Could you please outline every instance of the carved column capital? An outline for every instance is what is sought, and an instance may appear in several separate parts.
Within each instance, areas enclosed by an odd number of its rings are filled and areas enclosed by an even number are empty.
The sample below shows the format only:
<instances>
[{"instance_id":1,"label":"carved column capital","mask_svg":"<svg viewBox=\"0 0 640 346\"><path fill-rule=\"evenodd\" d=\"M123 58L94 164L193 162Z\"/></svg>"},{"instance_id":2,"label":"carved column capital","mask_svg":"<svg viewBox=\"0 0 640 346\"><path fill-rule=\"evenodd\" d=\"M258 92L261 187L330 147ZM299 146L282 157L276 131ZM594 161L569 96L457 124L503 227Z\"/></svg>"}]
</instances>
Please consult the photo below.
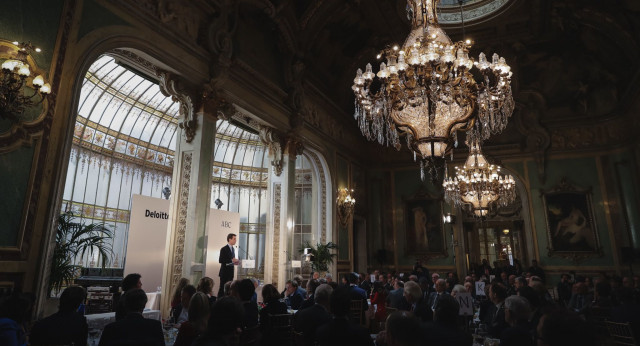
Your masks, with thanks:
<instances>
[{"instance_id":1,"label":"carved column capital","mask_svg":"<svg viewBox=\"0 0 640 346\"><path fill-rule=\"evenodd\" d=\"M167 97L171 97L174 102L178 102L180 104L179 111L181 117L178 124L180 128L184 130L185 139L188 144L194 139L197 127L197 121L194 115L194 102L190 92L184 88L176 76L166 71L158 70L157 75L159 78L159 87L161 92Z\"/></svg>"},{"instance_id":2,"label":"carved column capital","mask_svg":"<svg viewBox=\"0 0 640 346\"><path fill-rule=\"evenodd\" d=\"M267 146L270 159L276 176L281 176L283 169L283 138L274 128L267 126L259 126L259 133L261 141Z\"/></svg>"}]
</instances>

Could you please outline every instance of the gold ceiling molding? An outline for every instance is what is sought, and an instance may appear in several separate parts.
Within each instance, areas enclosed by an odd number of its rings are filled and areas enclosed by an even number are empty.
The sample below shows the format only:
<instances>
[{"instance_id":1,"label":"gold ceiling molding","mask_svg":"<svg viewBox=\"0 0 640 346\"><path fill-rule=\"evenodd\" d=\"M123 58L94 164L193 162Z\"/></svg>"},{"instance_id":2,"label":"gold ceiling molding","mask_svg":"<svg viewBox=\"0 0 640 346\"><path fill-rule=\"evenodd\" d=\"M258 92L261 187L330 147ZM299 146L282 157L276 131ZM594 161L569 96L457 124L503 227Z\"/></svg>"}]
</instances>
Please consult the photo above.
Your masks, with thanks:
<instances>
[{"instance_id":1,"label":"gold ceiling molding","mask_svg":"<svg viewBox=\"0 0 640 346\"><path fill-rule=\"evenodd\" d=\"M563 151L587 149L600 149L604 147L620 146L633 141L635 132L633 126L629 126L628 119L618 117L607 122L580 126L576 124L570 127L551 129L551 150L556 151Z\"/></svg>"}]
</instances>

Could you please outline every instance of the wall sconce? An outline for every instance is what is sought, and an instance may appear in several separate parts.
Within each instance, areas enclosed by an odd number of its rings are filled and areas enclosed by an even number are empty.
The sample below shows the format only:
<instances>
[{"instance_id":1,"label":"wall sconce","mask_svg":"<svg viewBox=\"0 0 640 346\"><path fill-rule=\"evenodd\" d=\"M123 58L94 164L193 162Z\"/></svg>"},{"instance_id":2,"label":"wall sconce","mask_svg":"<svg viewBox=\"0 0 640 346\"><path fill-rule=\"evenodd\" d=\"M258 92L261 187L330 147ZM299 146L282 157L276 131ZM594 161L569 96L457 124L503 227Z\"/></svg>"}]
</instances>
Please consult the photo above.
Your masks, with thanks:
<instances>
[{"instance_id":1,"label":"wall sconce","mask_svg":"<svg viewBox=\"0 0 640 346\"><path fill-rule=\"evenodd\" d=\"M455 224L456 220L456 216L449 213L443 215L443 220L444 224Z\"/></svg>"},{"instance_id":2,"label":"wall sconce","mask_svg":"<svg viewBox=\"0 0 640 346\"><path fill-rule=\"evenodd\" d=\"M503 231L502 231L504 235L508 235L510 232L510 230L508 229L503 229Z\"/></svg>"},{"instance_id":3,"label":"wall sconce","mask_svg":"<svg viewBox=\"0 0 640 346\"><path fill-rule=\"evenodd\" d=\"M51 92L51 85L45 81L43 76L39 75L31 80L31 88L35 89L32 95L25 95L24 89L26 85L27 79L31 74L31 69L35 64L30 56L32 52L40 52L40 48L36 48L30 43L24 43L12 42L17 49L16 55L7 59L2 63L0 73L0 119L8 119L14 122L19 120L18 116L24 112L26 108L42 103Z\"/></svg>"},{"instance_id":4,"label":"wall sconce","mask_svg":"<svg viewBox=\"0 0 640 346\"><path fill-rule=\"evenodd\" d=\"M337 206L339 224L343 227L347 227L350 220L353 215L354 208L356 200L350 196L353 192L353 189L342 188L338 190L338 194L336 202Z\"/></svg>"}]
</instances>

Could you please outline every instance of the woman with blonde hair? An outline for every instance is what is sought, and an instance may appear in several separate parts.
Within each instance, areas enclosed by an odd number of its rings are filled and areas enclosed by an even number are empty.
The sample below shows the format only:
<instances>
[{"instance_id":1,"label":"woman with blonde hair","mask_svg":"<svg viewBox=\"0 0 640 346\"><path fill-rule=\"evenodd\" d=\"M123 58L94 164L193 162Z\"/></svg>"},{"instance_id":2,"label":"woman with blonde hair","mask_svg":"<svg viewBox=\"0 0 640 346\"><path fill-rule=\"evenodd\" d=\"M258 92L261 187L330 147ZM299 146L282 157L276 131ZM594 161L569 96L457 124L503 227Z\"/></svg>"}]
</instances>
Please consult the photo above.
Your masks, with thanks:
<instances>
[{"instance_id":1,"label":"woman with blonde hair","mask_svg":"<svg viewBox=\"0 0 640 346\"><path fill-rule=\"evenodd\" d=\"M181 325L178 332L174 346L187 346L192 345L193 341L207 329L207 323L210 313L209 297L204 292L196 292L190 299L188 311L188 320Z\"/></svg>"},{"instance_id":2,"label":"woman with blonde hair","mask_svg":"<svg viewBox=\"0 0 640 346\"><path fill-rule=\"evenodd\" d=\"M214 284L215 284L213 279L209 277L205 277L201 278L197 286L197 291L200 292L204 293L208 297L210 305L211 305L216 301L216 297L212 295Z\"/></svg>"},{"instance_id":3,"label":"woman with blonde hair","mask_svg":"<svg viewBox=\"0 0 640 346\"><path fill-rule=\"evenodd\" d=\"M185 287L190 283L189 279L185 278L181 278L178 283L173 294L171 302L171 308L175 308L177 305L181 303L181 299L182 289Z\"/></svg>"}]
</instances>

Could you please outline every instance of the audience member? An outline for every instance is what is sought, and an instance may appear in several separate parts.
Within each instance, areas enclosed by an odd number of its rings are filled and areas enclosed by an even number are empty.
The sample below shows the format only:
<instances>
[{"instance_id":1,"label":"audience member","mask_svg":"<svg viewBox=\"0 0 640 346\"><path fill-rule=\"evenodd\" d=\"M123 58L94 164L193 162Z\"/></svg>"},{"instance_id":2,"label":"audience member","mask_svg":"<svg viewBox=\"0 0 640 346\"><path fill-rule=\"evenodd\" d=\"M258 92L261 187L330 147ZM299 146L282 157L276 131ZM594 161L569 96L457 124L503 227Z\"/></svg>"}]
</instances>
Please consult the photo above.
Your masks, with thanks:
<instances>
[{"instance_id":1,"label":"audience member","mask_svg":"<svg viewBox=\"0 0 640 346\"><path fill-rule=\"evenodd\" d=\"M398 311L391 314L387 320L384 335L384 343L388 346L419 346L422 340L420 333L416 332L420 330L420 320L410 312L404 311Z\"/></svg>"},{"instance_id":2,"label":"audience member","mask_svg":"<svg viewBox=\"0 0 640 346\"><path fill-rule=\"evenodd\" d=\"M262 292L263 301L265 305L260 311L259 314L260 329L263 336L263 345L268 345L272 344L277 345L277 343L270 343L271 341L270 319L270 315L278 315L287 313L287 305L280 300L280 295L275 287L275 286L268 284L263 287Z\"/></svg>"},{"instance_id":3,"label":"audience member","mask_svg":"<svg viewBox=\"0 0 640 346\"><path fill-rule=\"evenodd\" d=\"M252 278L254 277L250 278L254 286L254 290L253 294L251 298L251 302L257 305L258 304L257 299L257 292L259 285L259 280L256 278Z\"/></svg>"},{"instance_id":4,"label":"audience member","mask_svg":"<svg viewBox=\"0 0 640 346\"><path fill-rule=\"evenodd\" d=\"M584 314L589 308L593 300L593 295L588 293L588 288L586 284L582 282L579 282L574 285L575 292L573 293L568 305L568 308L580 314Z\"/></svg>"},{"instance_id":5,"label":"audience member","mask_svg":"<svg viewBox=\"0 0 640 346\"><path fill-rule=\"evenodd\" d=\"M410 310L414 315L422 321L431 321L433 316L432 312L429 305L427 301L424 302L421 290L418 284L412 281L410 281L405 284L404 291L404 296L408 304L409 304Z\"/></svg>"},{"instance_id":6,"label":"audience member","mask_svg":"<svg viewBox=\"0 0 640 346\"><path fill-rule=\"evenodd\" d=\"M542 346L565 346L570 345L591 346L595 346L597 341L593 332L593 328L590 327L588 323L577 314L568 310L560 308L551 310L543 315L537 327L537 345Z\"/></svg>"},{"instance_id":7,"label":"audience member","mask_svg":"<svg viewBox=\"0 0 640 346\"><path fill-rule=\"evenodd\" d=\"M31 309L31 301L19 293L13 291L13 293L0 299L0 345L7 346L20 346L25 345L26 339L26 335L24 326L29 317Z\"/></svg>"},{"instance_id":8,"label":"audience member","mask_svg":"<svg viewBox=\"0 0 640 346\"><path fill-rule=\"evenodd\" d=\"M531 312L528 301L524 297L518 296L508 296L504 303L505 320L509 326L500 335L500 346L522 346L533 345L533 341L531 332L532 328L528 321Z\"/></svg>"},{"instance_id":9,"label":"audience member","mask_svg":"<svg viewBox=\"0 0 640 346\"><path fill-rule=\"evenodd\" d=\"M591 307L604 308L611 308L614 304L611 295L612 288L608 282L604 281L596 283L595 289L594 300Z\"/></svg>"},{"instance_id":10,"label":"audience member","mask_svg":"<svg viewBox=\"0 0 640 346\"><path fill-rule=\"evenodd\" d=\"M192 297L196 292L196 288L192 285L187 285L182 289L181 298L181 303L177 305L174 309L173 308L171 314L173 317L173 323L180 324L188 320L188 314L189 304Z\"/></svg>"},{"instance_id":11,"label":"audience member","mask_svg":"<svg viewBox=\"0 0 640 346\"><path fill-rule=\"evenodd\" d=\"M304 302L300 305L299 310L302 310L310 307L314 305L315 303L314 297L315 291L320 284L318 280L312 279L307 281L307 292L309 293L307 299L303 301Z\"/></svg>"},{"instance_id":12,"label":"audience member","mask_svg":"<svg viewBox=\"0 0 640 346\"><path fill-rule=\"evenodd\" d=\"M446 291L446 283L444 279L437 279L436 282L435 287L435 291L431 293L429 298L428 305L433 312L436 308L439 300L443 295L447 295ZM438 274L433 274L436 275Z\"/></svg>"},{"instance_id":13,"label":"audience member","mask_svg":"<svg viewBox=\"0 0 640 346\"><path fill-rule=\"evenodd\" d=\"M213 279L209 277L204 277L200 279L198 284L196 290L203 293L208 297L209 303L211 305L215 302L216 298L212 293L213 291L214 284L215 284Z\"/></svg>"},{"instance_id":14,"label":"audience member","mask_svg":"<svg viewBox=\"0 0 640 346\"><path fill-rule=\"evenodd\" d=\"M359 276L359 282L358 287L359 287L364 290L367 294L367 296L372 293L371 292L372 287L368 276L363 273L360 273Z\"/></svg>"},{"instance_id":15,"label":"audience member","mask_svg":"<svg viewBox=\"0 0 640 346\"><path fill-rule=\"evenodd\" d=\"M72 344L78 346L87 345L88 327L86 319L81 313L77 312L80 305L85 301L86 295L85 289L79 286L70 286L65 289L60 296L58 312L55 313L35 323L32 329L29 337L31 345L35 346L40 345L61 345Z\"/></svg>"},{"instance_id":16,"label":"audience member","mask_svg":"<svg viewBox=\"0 0 640 346\"><path fill-rule=\"evenodd\" d=\"M205 333L194 342L192 346L222 346L235 344L240 332L244 315L244 310L240 302L237 298L229 296L218 298L211 309L208 324ZM278 296L277 289L274 294Z\"/></svg>"},{"instance_id":17,"label":"audience member","mask_svg":"<svg viewBox=\"0 0 640 346\"><path fill-rule=\"evenodd\" d=\"M126 313L126 309L124 305L124 301L121 300L122 295L126 293L128 291L135 288L140 289L142 288L141 275L137 273L131 273L126 276L122 281L121 287L122 291L121 295L117 295L114 300L115 310L115 319L119 320L125 317Z\"/></svg>"},{"instance_id":18,"label":"audience member","mask_svg":"<svg viewBox=\"0 0 640 346\"><path fill-rule=\"evenodd\" d=\"M285 285L286 288L284 294L285 302L290 308L294 310L298 310L304 299L298 290L298 285L297 281L293 280L288 280Z\"/></svg>"},{"instance_id":19,"label":"audience member","mask_svg":"<svg viewBox=\"0 0 640 346\"><path fill-rule=\"evenodd\" d=\"M543 282L546 282L545 278L545 274L544 270L540 267L539 268L538 263L536 259L531 260L531 266L528 271L530 272L532 276L536 276L540 278Z\"/></svg>"},{"instance_id":20,"label":"audience member","mask_svg":"<svg viewBox=\"0 0 640 346\"><path fill-rule=\"evenodd\" d=\"M171 308L175 308L181 301L182 289L186 286L190 284L190 283L189 279L185 278L181 278L178 283L173 294L171 302Z\"/></svg>"},{"instance_id":21,"label":"audience member","mask_svg":"<svg viewBox=\"0 0 640 346\"><path fill-rule=\"evenodd\" d=\"M404 298L404 282L399 279L394 281L394 289L390 291L386 291L384 287L384 283L380 281L376 281L379 287L381 287L383 291L388 292L386 296L387 305L392 308L397 309L408 310L407 304ZM374 288L376 285L374 282Z\"/></svg>"},{"instance_id":22,"label":"audience member","mask_svg":"<svg viewBox=\"0 0 640 346\"><path fill-rule=\"evenodd\" d=\"M332 291L330 298L330 309L334 317L330 322L318 328L316 335L318 345L323 346L352 345L365 345L369 346L374 344L370 336L368 331L359 325L350 322L348 317L350 310L350 295L349 290L345 287L340 287Z\"/></svg>"},{"instance_id":23,"label":"audience member","mask_svg":"<svg viewBox=\"0 0 640 346\"><path fill-rule=\"evenodd\" d=\"M210 306L210 301L208 296L202 292L197 292L192 296L188 306L188 320L181 324L174 346L191 346L194 340L205 332L209 318Z\"/></svg>"},{"instance_id":24,"label":"audience member","mask_svg":"<svg viewBox=\"0 0 640 346\"><path fill-rule=\"evenodd\" d=\"M472 339L471 335L458 329L459 304L454 298L449 295L442 295L438 300L433 316L433 322L425 324L423 331L423 335L422 339L427 340L429 345L468 346L472 344Z\"/></svg>"},{"instance_id":25,"label":"audience member","mask_svg":"<svg viewBox=\"0 0 640 346\"><path fill-rule=\"evenodd\" d=\"M508 326L505 319L505 311L504 302L507 297L506 290L503 285L497 284L491 284L489 288L489 298L494 305L491 321L489 326L488 331L491 337L495 338L499 338L503 330L505 330Z\"/></svg>"},{"instance_id":26,"label":"audience member","mask_svg":"<svg viewBox=\"0 0 640 346\"><path fill-rule=\"evenodd\" d=\"M258 313L257 304L251 303L251 298L255 290L255 287L250 279L242 279L238 284L238 290L241 302L245 311L245 316L243 322L243 327L244 329L256 327L258 324Z\"/></svg>"},{"instance_id":27,"label":"audience member","mask_svg":"<svg viewBox=\"0 0 640 346\"><path fill-rule=\"evenodd\" d=\"M303 334L303 344L310 346L315 345L316 339L316 332L319 327L331 321L331 316L329 312L330 308L330 296L334 289L326 283L318 286L312 295L314 297L315 301L314 305L306 309L298 311L295 316L294 329Z\"/></svg>"},{"instance_id":28,"label":"audience member","mask_svg":"<svg viewBox=\"0 0 640 346\"><path fill-rule=\"evenodd\" d=\"M147 301L146 293L141 288L134 288L127 291L122 297L126 313L125 317L105 326L100 339L99 346L119 345L152 345L165 346L164 337L161 323L157 320L144 318L142 314Z\"/></svg>"},{"instance_id":29,"label":"audience member","mask_svg":"<svg viewBox=\"0 0 640 346\"><path fill-rule=\"evenodd\" d=\"M371 299L371 306L375 306L375 310L374 319L377 322L385 322L386 318L386 312L387 292L379 281L374 282L372 298ZM404 300L402 290L400 293L400 298ZM403 285L402 281L396 280ZM403 287L399 287L399 288L403 290Z\"/></svg>"},{"instance_id":30,"label":"audience member","mask_svg":"<svg viewBox=\"0 0 640 346\"><path fill-rule=\"evenodd\" d=\"M571 298L572 288L572 284L570 280L570 276L567 274L563 274L562 273L560 282L557 284L557 288L558 296L559 300L565 304L567 304Z\"/></svg>"},{"instance_id":31,"label":"audience member","mask_svg":"<svg viewBox=\"0 0 640 346\"><path fill-rule=\"evenodd\" d=\"M451 292L451 296L455 298L458 293L465 293L467 292L466 288L463 285L457 284L452 288Z\"/></svg>"}]
</instances>

